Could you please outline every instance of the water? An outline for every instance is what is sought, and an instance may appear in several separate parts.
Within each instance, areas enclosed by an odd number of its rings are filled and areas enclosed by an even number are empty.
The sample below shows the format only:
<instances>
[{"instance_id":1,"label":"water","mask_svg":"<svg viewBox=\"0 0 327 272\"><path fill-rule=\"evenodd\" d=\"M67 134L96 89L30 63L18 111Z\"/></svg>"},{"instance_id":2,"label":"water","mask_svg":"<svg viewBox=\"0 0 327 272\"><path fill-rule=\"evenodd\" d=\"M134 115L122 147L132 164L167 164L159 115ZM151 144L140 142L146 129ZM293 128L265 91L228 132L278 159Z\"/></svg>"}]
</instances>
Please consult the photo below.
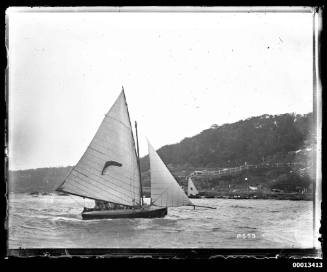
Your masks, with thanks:
<instances>
[{"instance_id":1,"label":"water","mask_svg":"<svg viewBox=\"0 0 327 272\"><path fill-rule=\"evenodd\" d=\"M192 199L194 204L217 207L217 210L188 207L168 208L168 214L165 218L149 219L128 219L82 220L80 215L84 202L81 198L72 196L45 195L36 197L24 194L11 194L9 200L9 239L8 244L9 248L141 248L309 248L313 247L312 220L313 203L309 201L301 201L238 199ZM92 206L94 201L86 200L86 206Z\"/></svg>"}]
</instances>

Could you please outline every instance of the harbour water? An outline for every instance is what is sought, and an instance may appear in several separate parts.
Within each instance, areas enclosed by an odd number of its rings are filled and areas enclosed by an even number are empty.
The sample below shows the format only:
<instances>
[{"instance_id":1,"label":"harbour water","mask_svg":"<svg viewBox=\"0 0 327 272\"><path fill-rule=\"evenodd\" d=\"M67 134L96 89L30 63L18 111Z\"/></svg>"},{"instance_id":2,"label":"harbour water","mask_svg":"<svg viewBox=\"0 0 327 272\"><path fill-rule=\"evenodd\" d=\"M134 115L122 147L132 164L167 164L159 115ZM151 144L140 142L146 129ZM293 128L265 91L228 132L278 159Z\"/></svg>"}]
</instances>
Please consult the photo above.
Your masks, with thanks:
<instances>
[{"instance_id":1,"label":"harbour water","mask_svg":"<svg viewBox=\"0 0 327 272\"><path fill-rule=\"evenodd\" d=\"M94 202L73 196L59 196L54 194L34 196L26 194L10 194L9 199L8 232L8 245L9 249L20 248L309 248L313 247L313 233L312 229L313 215L313 202L307 201L237 199L192 199L193 204L212 206L218 209L210 209L187 207L168 208L168 214L165 218L147 219L126 219L82 220L80 213L84 206L92 206Z\"/></svg>"}]
</instances>

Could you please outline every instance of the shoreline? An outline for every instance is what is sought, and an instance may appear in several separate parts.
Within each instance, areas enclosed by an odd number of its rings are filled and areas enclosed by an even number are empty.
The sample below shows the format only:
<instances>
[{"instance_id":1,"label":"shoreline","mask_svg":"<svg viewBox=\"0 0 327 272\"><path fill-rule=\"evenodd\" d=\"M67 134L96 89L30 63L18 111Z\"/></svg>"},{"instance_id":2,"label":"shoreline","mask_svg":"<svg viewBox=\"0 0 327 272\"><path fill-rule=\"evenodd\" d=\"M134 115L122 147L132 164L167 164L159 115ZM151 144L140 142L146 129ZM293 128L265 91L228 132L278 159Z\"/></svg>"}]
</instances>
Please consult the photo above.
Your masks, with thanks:
<instances>
[{"instance_id":1,"label":"shoreline","mask_svg":"<svg viewBox=\"0 0 327 272\"><path fill-rule=\"evenodd\" d=\"M213 198L234 199L267 199L286 200L290 200L299 201L301 200L306 201L313 201L313 194L311 193L304 193L306 194L298 193L259 193L261 192L255 193L240 193L225 193L225 194L214 192L204 192L200 193L200 199L201 197L208 198Z\"/></svg>"},{"instance_id":2,"label":"shoreline","mask_svg":"<svg viewBox=\"0 0 327 272\"><path fill-rule=\"evenodd\" d=\"M224 193L224 194L216 192L200 192L198 197L190 197L190 199L214 199L212 198L221 199L251 199L255 200L258 199L263 200L261 199L273 200L271 199L280 200L306 201L313 201L313 193L307 193L303 194L299 193ZM65 196L69 196L69 194L66 194L54 192L39 192L33 191L35 192L10 192L10 194L20 194L32 196L36 197L41 196L52 195ZM151 196L145 193L144 198L148 198Z\"/></svg>"}]
</instances>

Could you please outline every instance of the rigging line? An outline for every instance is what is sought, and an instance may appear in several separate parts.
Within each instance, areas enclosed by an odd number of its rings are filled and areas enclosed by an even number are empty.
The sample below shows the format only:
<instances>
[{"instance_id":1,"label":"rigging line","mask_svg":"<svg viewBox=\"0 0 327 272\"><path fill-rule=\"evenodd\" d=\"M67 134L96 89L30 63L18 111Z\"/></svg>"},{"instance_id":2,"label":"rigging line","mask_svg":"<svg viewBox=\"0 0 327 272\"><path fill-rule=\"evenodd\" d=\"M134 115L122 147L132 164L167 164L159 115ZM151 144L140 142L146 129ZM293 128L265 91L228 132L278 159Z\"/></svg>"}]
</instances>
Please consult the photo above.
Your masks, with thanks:
<instances>
[{"instance_id":1,"label":"rigging line","mask_svg":"<svg viewBox=\"0 0 327 272\"><path fill-rule=\"evenodd\" d=\"M117 190L113 189L111 189L119 194L121 195L119 196L118 196L114 193L111 191L109 191L103 188L99 188L99 186L95 186L95 183L94 185L93 183L92 188L95 188L101 192L100 194L103 194L103 191L107 192L109 195L113 195L116 198L121 198L123 197L126 201L126 197L125 199L126 196L128 200L131 196L130 195L126 195L125 193L117 191ZM91 188L84 185L85 184L80 183L80 180L73 179L75 183L84 187L89 190ZM78 176L75 177L78 178ZM76 185L75 186L76 188Z\"/></svg>"}]
</instances>

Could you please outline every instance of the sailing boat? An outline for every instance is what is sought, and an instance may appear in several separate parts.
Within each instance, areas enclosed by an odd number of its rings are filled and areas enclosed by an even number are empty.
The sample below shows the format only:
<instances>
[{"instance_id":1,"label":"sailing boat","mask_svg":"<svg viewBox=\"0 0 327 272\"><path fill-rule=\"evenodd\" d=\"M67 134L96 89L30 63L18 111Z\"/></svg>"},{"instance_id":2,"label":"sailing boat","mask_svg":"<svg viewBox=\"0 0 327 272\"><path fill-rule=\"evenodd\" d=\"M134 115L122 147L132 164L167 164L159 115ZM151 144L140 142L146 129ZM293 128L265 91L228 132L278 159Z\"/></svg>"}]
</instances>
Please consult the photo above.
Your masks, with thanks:
<instances>
[{"instance_id":1,"label":"sailing boat","mask_svg":"<svg viewBox=\"0 0 327 272\"><path fill-rule=\"evenodd\" d=\"M139 149L135 145L124 89L122 89L121 93L109 111L105 116L94 137L83 155L78 162L72 169L61 185L56 189L57 191L95 200L96 203L104 203L109 205L109 208L84 208L82 215L82 219L127 218L147 218L164 217L167 213L167 207L188 206L195 206L186 195L150 143L148 142L150 164L151 184L151 204L147 205L143 203L140 165L139 158ZM135 123L136 133L137 139L137 126Z\"/></svg>"},{"instance_id":2,"label":"sailing boat","mask_svg":"<svg viewBox=\"0 0 327 272\"><path fill-rule=\"evenodd\" d=\"M188 179L188 183L187 194L189 198L200 198L199 193L192 180L190 176Z\"/></svg>"}]
</instances>

